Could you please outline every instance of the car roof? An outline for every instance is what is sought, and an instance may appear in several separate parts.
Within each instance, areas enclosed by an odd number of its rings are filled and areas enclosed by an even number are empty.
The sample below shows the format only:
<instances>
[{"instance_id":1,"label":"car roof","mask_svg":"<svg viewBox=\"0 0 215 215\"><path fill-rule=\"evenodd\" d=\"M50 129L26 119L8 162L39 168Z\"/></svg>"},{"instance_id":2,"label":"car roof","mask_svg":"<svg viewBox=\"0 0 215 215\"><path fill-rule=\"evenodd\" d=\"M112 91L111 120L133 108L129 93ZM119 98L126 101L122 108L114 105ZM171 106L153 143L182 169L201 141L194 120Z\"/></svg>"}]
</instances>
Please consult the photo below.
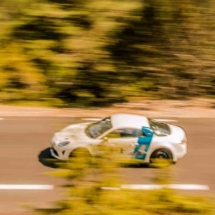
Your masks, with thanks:
<instances>
[{"instance_id":1,"label":"car roof","mask_svg":"<svg viewBox=\"0 0 215 215\"><path fill-rule=\"evenodd\" d=\"M120 128L137 128L141 129L144 126L149 127L149 125L148 118L144 116L141 116L133 114L115 114L111 116L111 121L113 128L119 129Z\"/></svg>"}]
</instances>

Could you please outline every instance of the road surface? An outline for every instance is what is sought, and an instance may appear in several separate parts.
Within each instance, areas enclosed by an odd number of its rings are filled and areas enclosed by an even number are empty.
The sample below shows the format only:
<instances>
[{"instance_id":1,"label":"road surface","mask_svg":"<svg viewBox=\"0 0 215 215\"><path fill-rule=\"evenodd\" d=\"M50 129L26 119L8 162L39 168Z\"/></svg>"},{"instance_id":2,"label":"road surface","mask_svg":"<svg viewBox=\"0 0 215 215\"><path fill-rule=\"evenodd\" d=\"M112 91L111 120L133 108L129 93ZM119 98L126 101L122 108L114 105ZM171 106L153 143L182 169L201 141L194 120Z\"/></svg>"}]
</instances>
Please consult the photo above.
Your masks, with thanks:
<instances>
[{"instance_id":1,"label":"road surface","mask_svg":"<svg viewBox=\"0 0 215 215\"><path fill-rule=\"evenodd\" d=\"M55 169L40 160L49 156L49 151L48 149L51 137L57 131L71 123L84 122L79 118L57 117L5 117L0 123L1 152L0 161L0 186L13 184L20 185L54 185L54 190L4 190L0 189L0 214L9 215L32 215L21 205L26 203L41 207L48 207L52 202L57 200L63 196L60 187L63 183L62 179L51 177L45 173L55 171ZM186 130L188 137L188 152L187 156L172 167L173 171L174 183L181 184L200 184L209 186L210 191L200 191L200 193L212 195L215 194L215 171L214 167L215 159L215 119L185 119L179 118L177 122L169 122L172 124L178 124ZM146 168L123 168L121 171L130 184L144 184L152 183L151 179L155 176L156 169Z\"/></svg>"}]
</instances>

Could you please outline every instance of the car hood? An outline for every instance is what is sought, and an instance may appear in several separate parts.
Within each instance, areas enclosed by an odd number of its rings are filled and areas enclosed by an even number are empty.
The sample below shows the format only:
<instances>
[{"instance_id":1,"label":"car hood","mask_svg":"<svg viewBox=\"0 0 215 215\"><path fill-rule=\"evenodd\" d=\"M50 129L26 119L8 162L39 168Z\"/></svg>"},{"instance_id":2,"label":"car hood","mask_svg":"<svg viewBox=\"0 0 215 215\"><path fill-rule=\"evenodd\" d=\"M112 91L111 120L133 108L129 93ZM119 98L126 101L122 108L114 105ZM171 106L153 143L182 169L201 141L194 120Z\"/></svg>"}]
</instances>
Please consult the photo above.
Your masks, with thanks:
<instances>
[{"instance_id":1,"label":"car hood","mask_svg":"<svg viewBox=\"0 0 215 215\"><path fill-rule=\"evenodd\" d=\"M55 133L54 137L55 141L57 139L58 143L59 142L67 140L70 140L72 142L76 142L76 143L81 141L83 144L83 141L88 141L93 140L87 136L85 132L86 127L91 123L78 123L80 124L76 124L70 125L65 128L59 132Z\"/></svg>"}]
</instances>

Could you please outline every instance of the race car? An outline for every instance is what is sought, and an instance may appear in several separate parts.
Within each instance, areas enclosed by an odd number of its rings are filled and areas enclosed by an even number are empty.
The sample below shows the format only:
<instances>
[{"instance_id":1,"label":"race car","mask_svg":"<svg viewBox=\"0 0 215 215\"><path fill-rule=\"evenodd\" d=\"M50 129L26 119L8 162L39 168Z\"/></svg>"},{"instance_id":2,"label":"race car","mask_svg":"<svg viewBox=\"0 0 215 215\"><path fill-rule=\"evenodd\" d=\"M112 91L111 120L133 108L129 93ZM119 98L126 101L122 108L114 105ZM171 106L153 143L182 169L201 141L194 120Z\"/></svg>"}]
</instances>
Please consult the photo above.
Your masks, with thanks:
<instances>
[{"instance_id":1,"label":"race car","mask_svg":"<svg viewBox=\"0 0 215 215\"><path fill-rule=\"evenodd\" d=\"M152 119L142 116L131 114L116 114L94 122L88 122L70 125L63 129L62 131L55 133L51 141L51 155L56 158L62 160L68 160L78 150L83 149L87 151L90 155L94 156L97 152L94 150L95 146L99 146L105 142L112 146L116 146L121 149L120 151L123 155L135 158L140 159L146 163L151 163L155 159L168 159L175 163L186 155L187 151L187 137L184 129L178 126L167 124L154 119Z\"/></svg>"}]
</instances>

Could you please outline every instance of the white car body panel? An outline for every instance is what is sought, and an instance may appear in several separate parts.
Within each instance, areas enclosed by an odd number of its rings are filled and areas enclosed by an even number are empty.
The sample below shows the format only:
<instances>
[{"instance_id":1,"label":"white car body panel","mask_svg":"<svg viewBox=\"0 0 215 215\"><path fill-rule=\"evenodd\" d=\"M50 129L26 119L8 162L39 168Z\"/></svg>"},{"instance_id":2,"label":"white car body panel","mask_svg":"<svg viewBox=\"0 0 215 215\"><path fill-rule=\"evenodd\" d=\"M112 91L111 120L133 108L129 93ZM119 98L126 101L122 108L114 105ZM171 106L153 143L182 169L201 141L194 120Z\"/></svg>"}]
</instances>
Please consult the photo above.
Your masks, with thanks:
<instances>
[{"instance_id":1,"label":"white car body panel","mask_svg":"<svg viewBox=\"0 0 215 215\"><path fill-rule=\"evenodd\" d=\"M65 128L61 131L56 133L55 134L51 141L51 154L56 158L62 160L67 160L72 151L78 148L85 148L93 155L95 155L95 151L93 150L93 146L99 144L104 141L103 138L108 134L117 129L129 128L142 130L143 126L144 127L150 128L149 122L147 117L129 114L115 114L110 117L112 126L112 128L102 134L94 139L89 137L85 132L85 129L93 122L86 123L82 123L71 125ZM174 163L181 158L185 156L187 152L187 139L186 135L184 131L181 127L176 126L167 124L171 130L171 134L166 136L157 136L153 134L148 150L144 159L146 163L150 163L150 156L156 149L165 148L171 151ZM139 137L129 137L125 138L109 138L108 143L113 145L122 146L124 154L133 157L134 150L136 146L141 144L138 143ZM60 147L59 144L65 141L71 142L67 146ZM143 144L138 151L139 152L144 153L144 150L147 146Z\"/></svg>"}]
</instances>

